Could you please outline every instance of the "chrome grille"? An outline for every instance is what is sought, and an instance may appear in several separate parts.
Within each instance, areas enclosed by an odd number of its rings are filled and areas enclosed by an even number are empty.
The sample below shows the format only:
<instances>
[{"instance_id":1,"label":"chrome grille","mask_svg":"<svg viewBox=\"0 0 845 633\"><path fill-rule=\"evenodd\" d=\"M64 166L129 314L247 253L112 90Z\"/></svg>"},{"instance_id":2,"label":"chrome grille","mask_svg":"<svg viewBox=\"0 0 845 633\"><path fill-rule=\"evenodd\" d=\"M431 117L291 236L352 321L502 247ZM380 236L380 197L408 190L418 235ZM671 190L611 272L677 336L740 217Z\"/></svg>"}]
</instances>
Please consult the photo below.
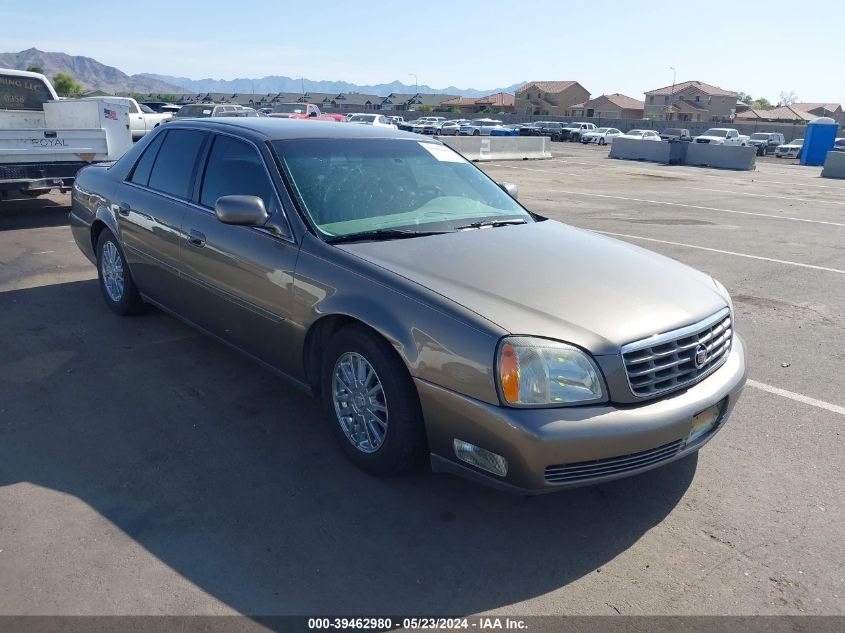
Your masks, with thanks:
<instances>
[{"instance_id":1,"label":"chrome grille","mask_svg":"<svg viewBox=\"0 0 845 633\"><path fill-rule=\"evenodd\" d=\"M726 361L732 342L732 324L730 311L726 308L699 323L623 346L621 351L630 387L634 395L644 398L652 397L696 383ZM696 355L705 348L707 352L705 362L696 362Z\"/></svg>"},{"instance_id":2,"label":"chrome grille","mask_svg":"<svg viewBox=\"0 0 845 633\"><path fill-rule=\"evenodd\" d=\"M651 449L626 455L576 463L547 466L545 470L545 480L550 483L562 484L602 477L631 471L649 466L656 465L673 457L681 450L684 440L682 439Z\"/></svg>"}]
</instances>

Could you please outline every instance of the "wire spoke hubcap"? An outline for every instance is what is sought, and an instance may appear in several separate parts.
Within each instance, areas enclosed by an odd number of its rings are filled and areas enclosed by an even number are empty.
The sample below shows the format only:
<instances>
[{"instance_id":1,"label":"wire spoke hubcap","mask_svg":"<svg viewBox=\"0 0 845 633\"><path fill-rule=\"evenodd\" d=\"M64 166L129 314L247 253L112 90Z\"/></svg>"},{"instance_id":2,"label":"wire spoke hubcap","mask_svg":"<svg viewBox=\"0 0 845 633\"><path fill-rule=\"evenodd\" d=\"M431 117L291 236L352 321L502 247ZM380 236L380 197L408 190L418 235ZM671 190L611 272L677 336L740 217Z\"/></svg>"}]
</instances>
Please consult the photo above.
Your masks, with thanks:
<instances>
[{"instance_id":1,"label":"wire spoke hubcap","mask_svg":"<svg viewBox=\"0 0 845 633\"><path fill-rule=\"evenodd\" d=\"M103 280L106 291L110 299L115 302L119 302L122 299L124 291L124 271L122 259L115 244L111 241L106 241L103 247L100 267Z\"/></svg>"},{"instance_id":2,"label":"wire spoke hubcap","mask_svg":"<svg viewBox=\"0 0 845 633\"><path fill-rule=\"evenodd\" d=\"M385 393L381 381L372 365L360 354L353 352L346 352L339 357L334 368L332 380L333 402L337 420L349 441L359 450L365 453L373 453L379 449L384 442L388 425L388 411Z\"/></svg>"}]
</instances>

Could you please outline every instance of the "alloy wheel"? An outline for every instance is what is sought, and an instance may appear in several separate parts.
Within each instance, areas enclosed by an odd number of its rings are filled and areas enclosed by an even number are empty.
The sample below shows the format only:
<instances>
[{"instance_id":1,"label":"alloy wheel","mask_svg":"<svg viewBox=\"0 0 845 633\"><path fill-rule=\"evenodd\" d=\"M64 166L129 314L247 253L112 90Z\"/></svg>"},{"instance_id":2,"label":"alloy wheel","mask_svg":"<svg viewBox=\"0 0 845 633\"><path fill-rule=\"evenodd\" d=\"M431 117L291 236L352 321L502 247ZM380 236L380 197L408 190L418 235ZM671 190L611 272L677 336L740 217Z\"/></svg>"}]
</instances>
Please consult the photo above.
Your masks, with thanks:
<instances>
[{"instance_id":1,"label":"alloy wheel","mask_svg":"<svg viewBox=\"0 0 845 633\"><path fill-rule=\"evenodd\" d=\"M124 279L124 270L122 258L114 242L109 240L103 245L101 259L100 268L105 288L108 295L111 300L116 303L120 302L123 298L125 286Z\"/></svg>"},{"instance_id":2,"label":"alloy wheel","mask_svg":"<svg viewBox=\"0 0 845 633\"><path fill-rule=\"evenodd\" d=\"M379 376L366 358L355 352L346 352L340 356L335 364L332 377L332 391L334 408L337 420L349 441L360 451L366 453L375 453L382 445L386 436L388 425L388 412L385 392Z\"/></svg>"}]
</instances>

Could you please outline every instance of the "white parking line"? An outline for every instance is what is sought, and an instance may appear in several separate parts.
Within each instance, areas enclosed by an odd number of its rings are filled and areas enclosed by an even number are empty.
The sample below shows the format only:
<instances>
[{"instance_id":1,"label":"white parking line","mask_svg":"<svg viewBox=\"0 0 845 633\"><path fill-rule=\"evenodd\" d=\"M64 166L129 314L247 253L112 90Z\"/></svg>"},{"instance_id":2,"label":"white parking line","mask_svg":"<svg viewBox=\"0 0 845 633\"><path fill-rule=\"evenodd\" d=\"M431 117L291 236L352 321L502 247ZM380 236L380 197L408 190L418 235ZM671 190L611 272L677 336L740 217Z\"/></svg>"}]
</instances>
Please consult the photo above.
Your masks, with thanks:
<instances>
[{"instance_id":1,"label":"white parking line","mask_svg":"<svg viewBox=\"0 0 845 633\"><path fill-rule=\"evenodd\" d=\"M845 191L845 187L841 187L828 185L823 185L804 183L794 183L783 181L778 181L760 180L754 179L750 182L756 183L775 184L780 184L784 185L795 186L809 187L838 190L841 191Z\"/></svg>"},{"instance_id":2,"label":"white parking line","mask_svg":"<svg viewBox=\"0 0 845 633\"><path fill-rule=\"evenodd\" d=\"M779 199L824 204L828 204L845 205L845 201L841 201L821 200L798 198L790 196L784 196L765 194L761 194L749 192L740 192L721 189L705 188L684 186L683 189L712 192L734 195L740 195L757 197Z\"/></svg>"},{"instance_id":3,"label":"white parking line","mask_svg":"<svg viewBox=\"0 0 845 633\"><path fill-rule=\"evenodd\" d=\"M746 384L750 386L773 394L816 407L845 416L845 407L839 406L776 387L750 379L748 379Z\"/></svg>"},{"instance_id":4,"label":"white parking line","mask_svg":"<svg viewBox=\"0 0 845 633\"><path fill-rule=\"evenodd\" d=\"M758 260L811 269L840 274L845 274L845 270L838 269L814 265L747 254L701 246L658 239L626 234L598 230L592 229L594 232L611 236L659 243L695 249Z\"/></svg>"},{"instance_id":5,"label":"white parking line","mask_svg":"<svg viewBox=\"0 0 845 633\"><path fill-rule=\"evenodd\" d=\"M33 252L30 254L35 255L40 255L51 254L55 252L56 251L50 250L47 251Z\"/></svg>"},{"instance_id":6,"label":"white parking line","mask_svg":"<svg viewBox=\"0 0 845 633\"><path fill-rule=\"evenodd\" d=\"M674 202L632 198L623 196L617 196L606 194L579 192L568 190L549 190L556 193L604 198L645 203L659 205L666 205L692 209L753 216L784 220L827 225L841 227L845 227L845 223L838 223L834 222L778 215L718 208Z\"/></svg>"}]
</instances>

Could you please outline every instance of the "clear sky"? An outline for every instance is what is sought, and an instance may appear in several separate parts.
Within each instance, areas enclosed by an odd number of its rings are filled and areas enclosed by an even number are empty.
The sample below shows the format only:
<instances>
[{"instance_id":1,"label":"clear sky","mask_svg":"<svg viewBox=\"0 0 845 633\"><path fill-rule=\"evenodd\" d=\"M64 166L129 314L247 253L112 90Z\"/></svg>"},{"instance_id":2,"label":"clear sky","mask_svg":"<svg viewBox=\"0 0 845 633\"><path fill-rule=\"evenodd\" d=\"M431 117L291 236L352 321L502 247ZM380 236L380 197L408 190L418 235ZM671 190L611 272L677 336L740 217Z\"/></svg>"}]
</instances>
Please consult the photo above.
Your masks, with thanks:
<instances>
[{"instance_id":1,"label":"clear sky","mask_svg":"<svg viewBox=\"0 0 845 633\"><path fill-rule=\"evenodd\" d=\"M484 89L502 87L525 80L579 80L594 96L617 91L641 99L645 90L672 84L675 66L678 81L696 79L776 101L781 91L794 91L801 101L845 101L845 0L814 3L774 0L695 3L647 3L641 0L590 2L507 2L498 0L389 2L228 0L108 0L0 0L0 53L32 48L89 56L129 73L151 72L194 78L228 79L277 75L370 84L399 80L412 85L414 72L422 85Z\"/></svg>"}]
</instances>

